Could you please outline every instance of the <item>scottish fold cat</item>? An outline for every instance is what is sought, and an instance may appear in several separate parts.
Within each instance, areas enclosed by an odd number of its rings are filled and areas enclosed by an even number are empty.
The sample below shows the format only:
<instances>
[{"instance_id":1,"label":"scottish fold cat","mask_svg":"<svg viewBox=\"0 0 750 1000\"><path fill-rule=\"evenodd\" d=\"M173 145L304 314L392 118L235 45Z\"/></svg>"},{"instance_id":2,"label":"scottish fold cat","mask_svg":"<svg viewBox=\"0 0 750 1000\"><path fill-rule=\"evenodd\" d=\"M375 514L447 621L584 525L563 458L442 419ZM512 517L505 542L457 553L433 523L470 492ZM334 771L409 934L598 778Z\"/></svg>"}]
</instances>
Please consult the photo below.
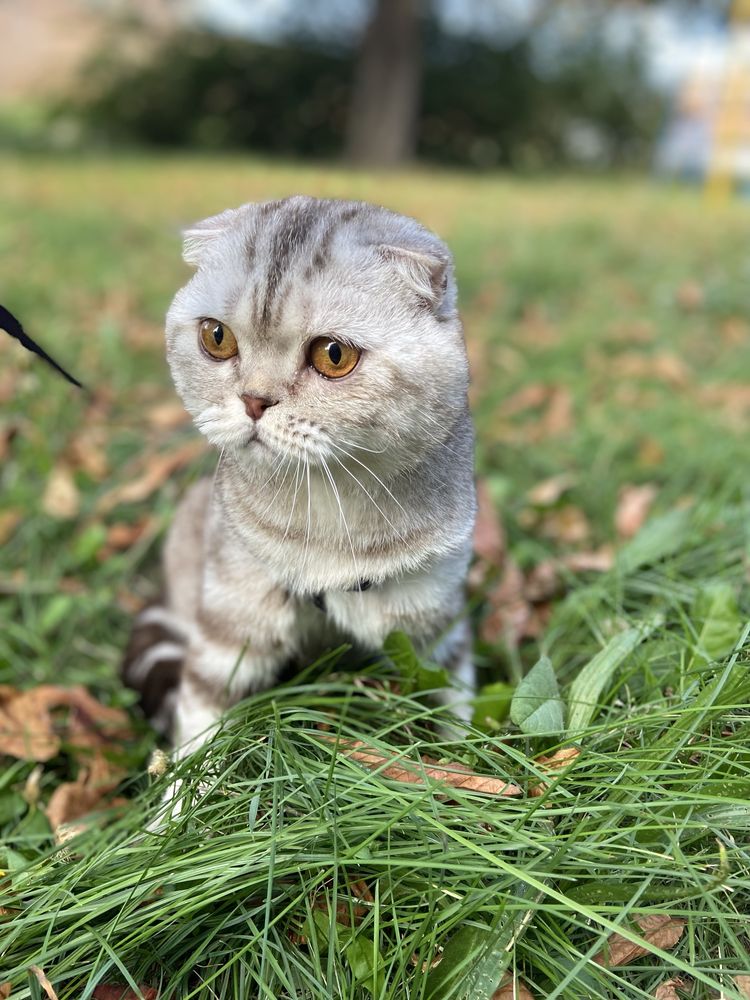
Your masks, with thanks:
<instances>
[{"instance_id":1,"label":"scottish fold cat","mask_svg":"<svg viewBox=\"0 0 750 1000\"><path fill-rule=\"evenodd\" d=\"M193 486L179 505L164 548L164 603L146 609L137 620L124 666L125 679L140 690L146 710L184 753L202 742L229 703L272 684L290 664L305 664L327 648L348 640L364 651L377 650L391 630L399 629L456 677L455 702L468 702L473 674L463 596L475 515L472 424L467 401L468 369L450 253L442 241L413 220L370 204L299 197L231 209L195 225L186 234L183 257L196 271L172 302L166 322L167 356L175 386L197 427L220 452L216 475Z\"/></svg>"}]
</instances>

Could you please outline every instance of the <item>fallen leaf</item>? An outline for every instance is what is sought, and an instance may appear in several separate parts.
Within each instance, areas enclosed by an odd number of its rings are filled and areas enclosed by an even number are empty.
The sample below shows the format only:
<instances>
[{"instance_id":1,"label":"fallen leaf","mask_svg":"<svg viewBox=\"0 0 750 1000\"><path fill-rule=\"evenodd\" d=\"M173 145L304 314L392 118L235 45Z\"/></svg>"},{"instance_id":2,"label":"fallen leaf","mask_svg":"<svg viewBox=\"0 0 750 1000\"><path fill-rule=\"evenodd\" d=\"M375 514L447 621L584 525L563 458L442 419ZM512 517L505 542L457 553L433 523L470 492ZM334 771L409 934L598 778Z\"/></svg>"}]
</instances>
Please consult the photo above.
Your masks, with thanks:
<instances>
[{"instance_id":1,"label":"fallen leaf","mask_svg":"<svg viewBox=\"0 0 750 1000\"><path fill-rule=\"evenodd\" d=\"M680 1000L680 996L677 991L680 990L683 992L689 988L689 984L683 979L679 977L675 977L667 980L658 986L654 993L654 1000Z\"/></svg>"},{"instance_id":2,"label":"fallen leaf","mask_svg":"<svg viewBox=\"0 0 750 1000\"><path fill-rule=\"evenodd\" d=\"M734 977L734 983L740 993L743 993L750 1000L750 975L742 975Z\"/></svg>"},{"instance_id":3,"label":"fallen leaf","mask_svg":"<svg viewBox=\"0 0 750 1000\"><path fill-rule=\"evenodd\" d=\"M559 749L549 756L541 755L535 758L536 763L544 770L554 770L564 768L574 761L580 754L580 750L578 747L568 746Z\"/></svg>"},{"instance_id":4,"label":"fallen leaf","mask_svg":"<svg viewBox=\"0 0 750 1000\"><path fill-rule=\"evenodd\" d=\"M43 511L50 516L59 519L66 520L74 518L79 513L81 498L70 468L65 462L58 462L53 468L49 474L41 502Z\"/></svg>"},{"instance_id":5,"label":"fallen leaf","mask_svg":"<svg viewBox=\"0 0 750 1000\"><path fill-rule=\"evenodd\" d=\"M533 383L523 387L511 396L507 398L501 406L500 411L503 416L512 416L519 413L542 406L548 400L550 393L550 387L541 383Z\"/></svg>"},{"instance_id":6,"label":"fallen leaf","mask_svg":"<svg viewBox=\"0 0 750 1000\"><path fill-rule=\"evenodd\" d=\"M47 995L50 1000L58 1000L57 995L49 980L43 970L36 966L31 965L28 970L32 972L37 979L40 985Z\"/></svg>"},{"instance_id":7,"label":"fallen leaf","mask_svg":"<svg viewBox=\"0 0 750 1000\"><path fill-rule=\"evenodd\" d=\"M70 465L74 469L81 469L92 479L99 482L105 478L109 470L105 449L106 443L106 434L103 426L89 423L73 437L66 450L66 456Z\"/></svg>"},{"instance_id":8,"label":"fallen leaf","mask_svg":"<svg viewBox=\"0 0 750 1000\"><path fill-rule=\"evenodd\" d=\"M98 513L106 513L119 504L142 502L163 485L172 474L192 461L206 450L201 440L192 440L170 452L162 452L150 455L146 462L146 468L143 474L106 492L97 502L96 509Z\"/></svg>"},{"instance_id":9,"label":"fallen leaf","mask_svg":"<svg viewBox=\"0 0 750 1000\"><path fill-rule=\"evenodd\" d=\"M113 791L125 773L125 769L114 765L101 754L95 754L89 766L81 767L75 781L62 783L55 788L46 807L46 814L52 830L56 831L96 810L108 794Z\"/></svg>"},{"instance_id":10,"label":"fallen leaf","mask_svg":"<svg viewBox=\"0 0 750 1000\"><path fill-rule=\"evenodd\" d=\"M485 481L480 480L477 485L477 492L478 510L474 534L474 549L477 555L492 566L501 566L506 550L506 541L503 527Z\"/></svg>"},{"instance_id":11,"label":"fallen leaf","mask_svg":"<svg viewBox=\"0 0 750 1000\"><path fill-rule=\"evenodd\" d=\"M653 438L645 437L641 443L637 455L637 461L642 466L651 468L660 466L664 462L665 456L665 451L661 444Z\"/></svg>"},{"instance_id":12,"label":"fallen leaf","mask_svg":"<svg viewBox=\"0 0 750 1000\"><path fill-rule=\"evenodd\" d=\"M512 558L506 556L504 569L499 581L487 594L489 613L482 624L481 633L484 640L490 643L502 641L512 648L516 648L522 639L528 637L533 615L533 610L524 593L525 581L523 573Z\"/></svg>"},{"instance_id":13,"label":"fallen leaf","mask_svg":"<svg viewBox=\"0 0 750 1000\"><path fill-rule=\"evenodd\" d=\"M95 988L92 994L92 1000L140 1000L139 995L133 991L130 987L120 984L115 985L109 984L99 984ZM137 985L144 1000L158 1000L159 994L157 989L143 984Z\"/></svg>"},{"instance_id":14,"label":"fallen leaf","mask_svg":"<svg viewBox=\"0 0 750 1000\"><path fill-rule=\"evenodd\" d=\"M548 507L553 505L575 484L575 478L569 473L562 473L541 481L527 493L527 500L533 505L539 507Z\"/></svg>"},{"instance_id":15,"label":"fallen leaf","mask_svg":"<svg viewBox=\"0 0 750 1000\"><path fill-rule=\"evenodd\" d=\"M427 756L421 756L419 762L387 756L360 740L339 740L335 737L321 734L319 738L335 744L339 752L371 769L378 769L383 777L409 784L422 785L425 777L458 789L466 789L494 796L511 796L523 794L520 787L504 780L477 774L465 765L458 763L445 764Z\"/></svg>"},{"instance_id":16,"label":"fallen leaf","mask_svg":"<svg viewBox=\"0 0 750 1000\"><path fill-rule=\"evenodd\" d=\"M736 347L746 343L750 334L750 326L740 317L734 316L726 319L720 326L720 333L723 340L727 346Z\"/></svg>"},{"instance_id":17,"label":"fallen leaf","mask_svg":"<svg viewBox=\"0 0 750 1000\"><path fill-rule=\"evenodd\" d=\"M556 541L571 544L583 543L589 538L590 530L589 522L583 510L573 505L569 504L547 512L543 515L540 526L540 532L543 536Z\"/></svg>"},{"instance_id":18,"label":"fallen leaf","mask_svg":"<svg viewBox=\"0 0 750 1000\"><path fill-rule=\"evenodd\" d=\"M336 922L348 927L353 925L357 925L370 913L370 908L360 903L351 904L342 900L336 904L335 911L336 915L335 918ZM313 908L319 910L329 913L330 909L328 901L323 898L315 898L312 903Z\"/></svg>"},{"instance_id":19,"label":"fallen leaf","mask_svg":"<svg viewBox=\"0 0 750 1000\"><path fill-rule=\"evenodd\" d=\"M574 573L593 572L608 572L614 564L614 552L611 546L605 545L596 550L567 553L560 558L560 562L570 571Z\"/></svg>"},{"instance_id":20,"label":"fallen leaf","mask_svg":"<svg viewBox=\"0 0 750 1000\"><path fill-rule=\"evenodd\" d=\"M123 711L102 705L81 686L66 688L49 685L41 685L21 692L9 686L0 686L0 753L20 759L32 761L47 761L59 753L63 740L68 745L78 748L97 749L114 740L120 740L130 734L127 717ZM64 724L60 725L52 712L67 707L68 713Z\"/></svg>"},{"instance_id":21,"label":"fallen leaf","mask_svg":"<svg viewBox=\"0 0 750 1000\"><path fill-rule=\"evenodd\" d=\"M685 928L685 921L671 917L667 914L650 914L636 918L635 922L642 933L645 945L634 943L619 934L615 933L610 936L604 948L594 958L594 962L606 968L611 968L626 964L651 953L649 945L665 950L671 949L679 940Z\"/></svg>"},{"instance_id":22,"label":"fallen leaf","mask_svg":"<svg viewBox=\"0 0 750 1000\"><path fill-rule=\"evenodd\" d=\"M722 381L722 382L701 387L698 391L698 398L703 406L720 412L730 427L740 430L745 430L747 417L750 412L750 387L747 383Z\"/></svg>"},{"instance_id":23,"label":"fallen leaf","mask_svg":"<svg viewBox=\"0 0 750 1000\"><path fill-rule=\"evenodd\" d=\"M369 903L374 904L375 900L372 892L366 882L362 878L349 883L349 887L355 897Z\"/></svg>"},{"instance_id":24,"label":"fallen leaf","mask_svg":"<svg viewBox=\"0 0 750 1000\"><path fill-rule=\"evenodd\" d=\"M182 404L176 401L158 403L147 411L147 419L150 426L155 429L162 431L175 429L190 421L190 417Z\"/></svg>"},{"instance_id":25,"label":"fallen leaf","mask_svg":"<svg viewBox=\"0 0 750 1000\"><path fill-rule=\"evenodd\" d=\"M609 377L654 381L661 381L673 386L683 388L690 382L692 373L685 361L678 355L668 352L648 353L626 352L603 360Z\"/></svg>"},{"instance_id":26,"label":"fallen leaf","mask_svg":"<svg viewBox=\"0 0 750 1000\"><path fill-rule=\"evenodd\" d=\"M685 311L690 312L695 311L703 305L705 300L705 292L703 287L697 282L693 280L687 280L680 285L676 291L675 298L678 306Z\"/></svg>"},{"instance_id":27,"label":"fallen leaf","mask_svg":"<svg viewBox=\"0 0 750 1000\"><path fill-rule=\"evenodd\" d=\"M537 433L544 439L550 437L556 437L568 433L573 427L573 400L570 391L564 387L556 387L552 390L547 409L540 422Z\"/></svg>"},{"instance_id":28,"label":"fallen leaf","mask_svg":"<svg viewBox=\"0 0 750 1000\"><path fill-rule=\"evenodd\" d=\"M23 511L18 508L11 508L4 511L0 512L0 546L10 539L16 529L23 519Z\"/></svg>"},{"instance_id":29,"label":"fallen leaf","mask_svg":"<svg viewBox=\"0 0 750 1000\"><path fill-rule=\"evenodd\" d=\"M158 525L158 520L151 515L146 515L134 522L116 522L108 527L104 544L98 553L99 559L104 559L116 552L126 551L147 534L153 532Z\"/></svg>"},{"instance_id":30,"label":"fallen leaf","mask_svg":"<svg viewBox=\"0 0 750 1000\"><path fill-rule=\"evenodd\" d=\"M636 535L645 522L658 492L657 486L653 482L640 485L626 485L621 488L615 515L615 526L618 536L622 539L629 539Z\"/></svg>"},{"instance_id":31,"label":"fallen leaf","mask_svg":"<svg viewBox=\"0 0 750 1000\"><path fill-rule=\"evenodd\" d=\"M580 753L580 749L576 747L563 747L551 755L547 756L542 755L535 758L535 762L539 765L540 769L546 771L552 771L559 770L567 766L575 760ZM550 786L546 782L538 781L530 785L529 790L529 794L533 797L539 797L545 794Z\"/></svg>"},{"instance_id":32,"label":"fallen leaf","mask_svg":"<svg viewBox=\"0 0 750 1000\"><path fill-rule=\"evenodd\" d=\"M536 565L527 573L523 591L526 599L535 604L547 601L559 594L564 588L564 577L566 573L605 572L612 568L614 561L613 549L609 546L604 546L597 550L565 553L559 557L546 559Z\"/></svg>"},{"instance_id":33,"label":"fallen leaf","mask_svg":"<svg viewBox=\"0 0 750 1000\"><path fill-rule=\"evenodd\" d=\"M9 981L4 983L0 983L0 1000L6 1000L9 996L10 998L12 985Z\"/></svg>"},{"instance_id":34,"label":"fallen leaf","mask_svg":"<svg viewBox=\"0 0 750 1000\"><path fill-rule=\"evenodd\" d=\"M525 984L519 979L510 977L506 977L499 987L492 995L491 1000L534 1000L534 996Z\"/></svg>"},{"instance_id":35,"label":"fallen leaf","mask_svg":"<svg viewBox=\"0 0 750 1000\"><path fill-rule=\"evenodd\" d=\"M0 424L0 461L3 461L8 455L13 441L19 433L19 424L15 423L6 423Z\"/></svg>"}]
</instances>

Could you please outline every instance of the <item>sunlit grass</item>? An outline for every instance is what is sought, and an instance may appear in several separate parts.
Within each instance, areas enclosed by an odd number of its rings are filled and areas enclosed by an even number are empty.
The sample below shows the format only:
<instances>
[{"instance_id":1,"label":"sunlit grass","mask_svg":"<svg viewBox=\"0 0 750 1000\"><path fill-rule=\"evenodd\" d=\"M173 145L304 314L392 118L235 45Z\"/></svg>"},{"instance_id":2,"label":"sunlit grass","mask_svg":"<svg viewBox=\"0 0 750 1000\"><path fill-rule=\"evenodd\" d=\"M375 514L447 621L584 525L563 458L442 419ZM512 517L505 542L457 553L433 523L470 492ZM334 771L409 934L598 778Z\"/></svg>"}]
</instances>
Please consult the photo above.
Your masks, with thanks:
<instances>
[{"instance_id":1,"label":"sunlit grass","mask_svg":"<svg viewBox=\"0 0 750 1000\"><path fill-rule=\"evenodd\" d=\"M84 683L113 704L132 704L116 677L132 607L157 591L156 561L163 532L185 481L211 466L210 456L174 478L145 502L100 513L96 503L109 488L132 477L144 455L173 446L192 432L154 426L152 409L173 398L163 359L162 316L186 272L179 259L179 226L229 205L297 192L367 198L419 217L448 240L454 251L473 370L479 468L508 528L510 553L526 569L570 545L585 548L612 541L618 492L625 483L655 483L655 520L619 553L612 573L570 581L544 632L511 662L500 642L480 644L485 679L508 679L547 652L568 699L578 672L626 625L660 622L605 682L584 733L530 736L503 721L492 737L475 732L439 745L428 702L395 692L389 665L370 669L383 683L359 686L335 664L238 707L210 752L222 765L199 795L199 776L217 769L190 762L183 813L158 834L144 832L173 773L151 783L145 776L149 734L129 751L128 808L109 824L57 849L43 811L22 797L33 764L14 763L0 773L0 865L11 871L1 890L0 977L14 980L13 998L41 996L28 966L42 966L62 999L90 997L97 982L148 983L168 997L489 998L507 966L539 997L648 997L669 976L683 975L696 997L737 996L731 979L747 970L750 873L750 697L744 624L750 617L744 475L750 375L745 204L710 208L694 190L669 190L638 180L513 179L417 172L382 177L233 159L132 158L25 158L0 161L0 300L20 315L32 333L97 394L94 403L0 339L0 434L13 427L1 464L2 509L18 519L0 554L0 682L25 687L44 682ZM497 798L395 782L334 751L329 736L445 758L522 785L523 796ZM657 911L687 921L675 949L609 970L592 962L612 930L638 935L631 918ZM572 479L563 501L584 513L587 537L573 544L529 520L528 487L564 470ZM45 514L42 498L52 468L69 464L81 497L78 513L65 520ZM533 757L572 740L582 752L540 798L527 793L544 776ZM705 629L717 583L729 612L729 647L707 642ZM107 551L110 526L152 516L143 538L126 551ZM83 469L74 454L95 427L109 468ZM544 386L546 402L516 410L506 401L531 384ZM68 773L63 758L44 767L41 802ZM563 418L549 421L549 392L565 402ZM361 879L374 899L362 901L349 887Z\"/></svg>"}]
</instances>

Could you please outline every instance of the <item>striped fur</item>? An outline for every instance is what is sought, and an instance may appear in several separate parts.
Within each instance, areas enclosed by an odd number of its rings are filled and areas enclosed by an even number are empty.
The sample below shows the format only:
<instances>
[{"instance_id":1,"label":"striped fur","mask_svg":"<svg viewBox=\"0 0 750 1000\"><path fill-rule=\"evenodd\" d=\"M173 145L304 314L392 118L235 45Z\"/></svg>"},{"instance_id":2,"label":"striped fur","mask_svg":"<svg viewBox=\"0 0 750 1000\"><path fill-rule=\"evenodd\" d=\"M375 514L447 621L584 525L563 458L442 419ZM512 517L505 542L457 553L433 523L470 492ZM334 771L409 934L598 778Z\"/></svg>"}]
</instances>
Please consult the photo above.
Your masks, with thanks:
<instances>
[{"instance_id":1,"label":"striped fur","mask_svg":"<svg viewBox=\"0 0 750 1000\"><path fill-rule=\"evenodd\" d=\"M147 609L136 623L124 669L126 679L140 690L144 707L164 727L173 713L173 735L181 753L200 743L229 702L274 683L288 663L303 662L345 639L365 650L377 650L388 633L399 628L467 683L471 673L468 630L461 619L474 516L473 431L467 403L468 370L450 254L444 243L413 220L368 204L297 197L228 211L194 226L186 235L184 257L197 271L176 295L167 317L167 355L176 388L197 426L222 453L215 478L196 483L179 506L164 551L165 596L159 608ZM308 345L319 336L340 338L362 351L358 365L347 377L328 381L308 366ZM230 326L238 343L238 356L218 364L199 349L197 327L205 316ZM260 419L249 418L241 398L244 393L273 400Z\"/></svg>"}]
</instances>

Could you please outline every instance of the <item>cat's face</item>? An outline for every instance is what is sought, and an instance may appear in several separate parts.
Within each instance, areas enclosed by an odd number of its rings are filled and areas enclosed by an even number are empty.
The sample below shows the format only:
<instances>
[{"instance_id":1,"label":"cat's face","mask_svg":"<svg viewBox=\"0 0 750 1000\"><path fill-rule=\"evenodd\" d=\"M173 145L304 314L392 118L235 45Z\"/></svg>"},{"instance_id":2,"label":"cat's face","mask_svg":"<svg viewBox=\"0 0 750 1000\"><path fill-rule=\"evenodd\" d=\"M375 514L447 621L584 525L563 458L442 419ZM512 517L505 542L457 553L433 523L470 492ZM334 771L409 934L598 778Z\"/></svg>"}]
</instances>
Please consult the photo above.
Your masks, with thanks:
<instances>
[{"instance_id":1,"label":"cat's face","mask_svg":"<svg viewBox=\"0 0 750 1000\"><path fill-rule=\"evenodd\" d=\"M388 473L407 469L447 437L458 416L465 411L468 376L464 343L457 314L450 255L442 243L414 221L366 204L297 197L280 202L244 206L203 222L186 234L185 259L198 267L191 281L177 293L167 316L167 355L176 388L197 425L210 441L248 464L274 465L285 457L324 467L359 460Z\"/></svg>"}]
</instances>

